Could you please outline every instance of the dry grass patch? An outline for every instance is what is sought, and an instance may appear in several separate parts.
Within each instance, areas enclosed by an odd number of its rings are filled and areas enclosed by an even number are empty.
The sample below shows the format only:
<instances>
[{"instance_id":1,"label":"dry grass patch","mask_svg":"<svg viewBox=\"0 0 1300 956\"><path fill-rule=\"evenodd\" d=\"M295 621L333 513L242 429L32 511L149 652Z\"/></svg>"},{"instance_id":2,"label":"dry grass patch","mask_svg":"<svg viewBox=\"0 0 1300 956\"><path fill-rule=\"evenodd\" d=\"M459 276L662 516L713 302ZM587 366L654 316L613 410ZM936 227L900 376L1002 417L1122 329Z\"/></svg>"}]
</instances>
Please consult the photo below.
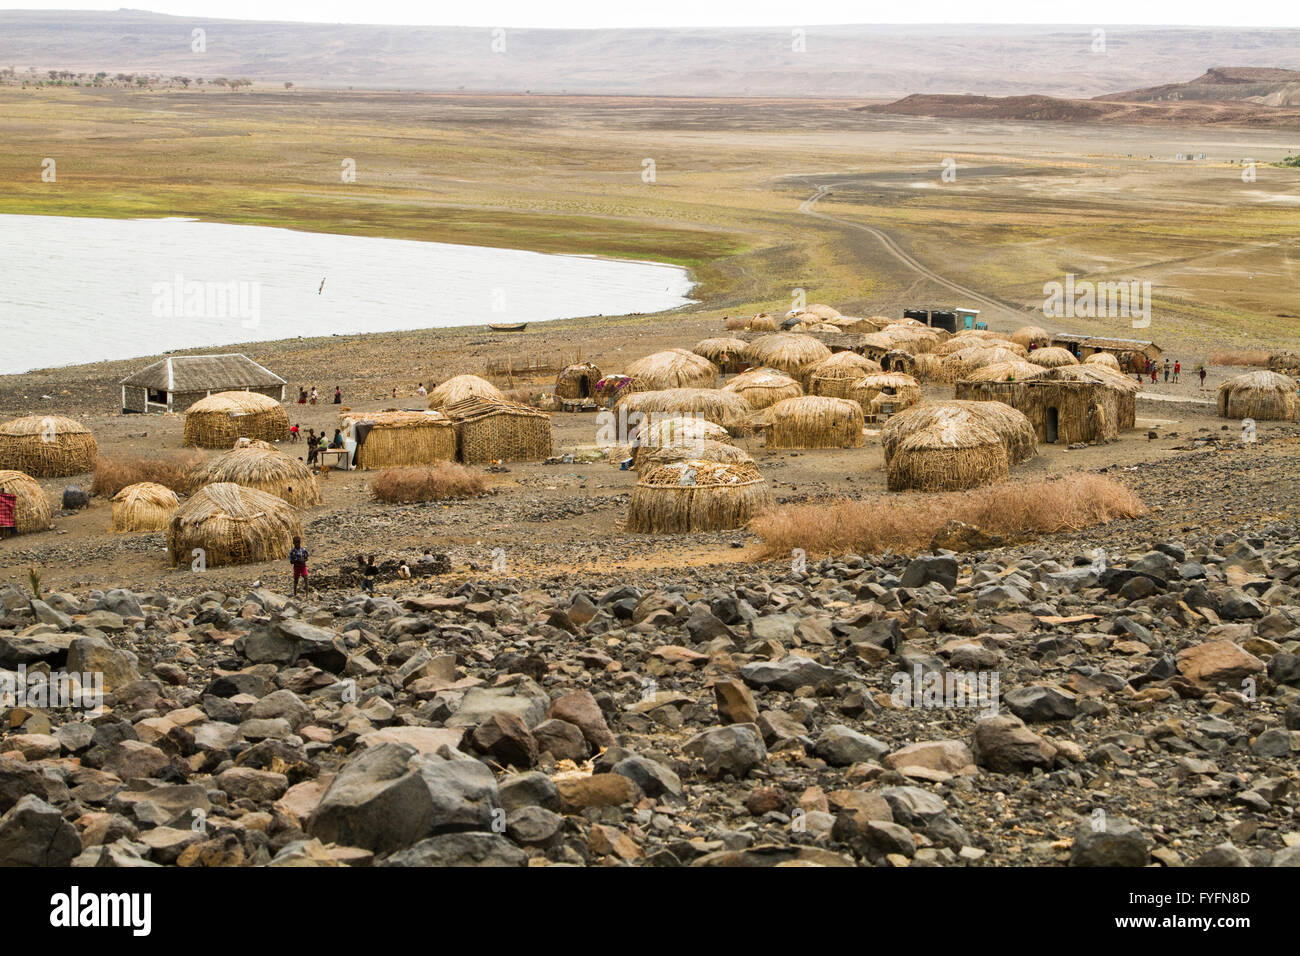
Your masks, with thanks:
<instances>
[{"instance_id":1,"label":"dry grass patch","mask_svg":"<svg viewBox=\"0 0 1300 956\"><path fill-rule=\"evenodd\" d=\"M784 506L751 520L749 529L763 539L762 554L766 557L788 556L795 547L820 554L900 552L915 553L927 550L934 535L953 519L1009 540L1065 531L1074 531L1119 518L1134 518L1146 510L1136 494L1111 478L1088 474L1073 474L1066 477L1004 482L969 492L883 495L864 499L841 499L831 503Z\"/></svg>"},{"instance_id":2,"label":"dry grass patch","mask_svg":"<svg viewBox=\"0 0 1300 956\"><path fill-rule=\"evenodd\" d=\"M188 476L191 471L204 461L204 456L198 451L171 451L152 456L100 456L96 462L91 494L104 497L111 497L127 486L144 482L158 484L178 493L187 493L189 481Z\"/></svg>"},{"instance_id":3,"label":"dry grass patch","mask_svg":"<svg viewBox=\"0 0 1300 956\"><path fill-rule=\"evenodd\" d=\"M1211 356L1211 364L1215 365L1230 366L1257 367L1267 368L1269 364L1270 352L1263 350L1228 350L1215 352Z\"/></svg>"},{"instance_id":4,"label":"dry grass patch","mask_svg":"<svg viewBox=\"0 0 1300 956\"><path fill-rule=\"evenodd\" d=\"M389 468L379 472L370 482L370 492L375 499L391 503L408 503L470 497L480 494L487 488L487 476L482 471L451 462L445 462L434 466L418 466Z\"/></svg>"}]
</instances>

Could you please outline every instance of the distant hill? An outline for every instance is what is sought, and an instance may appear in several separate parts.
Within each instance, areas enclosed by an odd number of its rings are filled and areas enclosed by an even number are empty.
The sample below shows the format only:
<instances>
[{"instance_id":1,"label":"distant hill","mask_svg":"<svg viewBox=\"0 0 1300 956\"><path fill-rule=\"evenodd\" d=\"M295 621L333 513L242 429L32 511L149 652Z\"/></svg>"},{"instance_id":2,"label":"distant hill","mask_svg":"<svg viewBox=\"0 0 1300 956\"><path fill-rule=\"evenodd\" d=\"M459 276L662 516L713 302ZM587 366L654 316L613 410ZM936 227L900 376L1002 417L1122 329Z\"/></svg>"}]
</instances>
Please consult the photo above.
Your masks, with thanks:
<instances>
[{"instance_id":1,"label":"distant hill","mask_svg":"<svg viewBox=\"0 0 1300 956\"><path fill-rule=\"evenodd\" d=\"M1101 99L1126 102L1224 102L1239 101L1274 107L1300 106L1300 70L1248 67L1210 68L1205 74L1191 81L1164 85L1097 97Z\"/></svg>"},{"instance_id":2,"label":"distant hill","mask_svg":"<svg viewBox=\"0 0 1300 956\"><path fill-rule=\"evenodd\" d=\"M495 53L488 29L254 22L174 17L123 9L116 12L0 11L0 67L110 73L144 71L210 78L220 76L302 86L453 91L549 92L710 96L839 96L872 99L958 92L1000 96L1031 94L1082 100L1116 89L1158 89L1187 75L1187 62L1203 63L1210 52L1221 62L1300 70L1300 30L1130 27L1107 28L1104 53L1093 53L1093 26L811 26L799 37L789 28L600 30L506 29L504 50ZM191 30L206 30L206 53L191 52Z\"/></svg>"}]
</instances>

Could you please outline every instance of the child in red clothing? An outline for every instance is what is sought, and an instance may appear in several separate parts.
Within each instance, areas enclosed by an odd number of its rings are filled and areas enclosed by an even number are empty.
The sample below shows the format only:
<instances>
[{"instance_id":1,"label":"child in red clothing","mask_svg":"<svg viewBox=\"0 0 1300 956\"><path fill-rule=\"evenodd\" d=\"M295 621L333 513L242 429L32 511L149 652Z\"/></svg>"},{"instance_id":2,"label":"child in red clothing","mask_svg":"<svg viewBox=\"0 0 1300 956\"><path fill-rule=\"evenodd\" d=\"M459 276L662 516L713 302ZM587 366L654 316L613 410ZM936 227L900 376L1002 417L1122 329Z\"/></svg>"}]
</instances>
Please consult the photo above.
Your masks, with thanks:
<instances>
[{"instance_id":1,"label":"child in red clothing","mask_svg":"<svg viewBox=\"0 0 1300 956\"><path fill-rule=\"evenodd\" d=\"M298 592L299 580L302 579L304 590L309 590L307 562L309 557L308 549L302 547L300 537L294 536L292 540L293 546L289 554L289 560L291 564L293 575L293 592L296 596Z\"/></svg>"}]
</instances>

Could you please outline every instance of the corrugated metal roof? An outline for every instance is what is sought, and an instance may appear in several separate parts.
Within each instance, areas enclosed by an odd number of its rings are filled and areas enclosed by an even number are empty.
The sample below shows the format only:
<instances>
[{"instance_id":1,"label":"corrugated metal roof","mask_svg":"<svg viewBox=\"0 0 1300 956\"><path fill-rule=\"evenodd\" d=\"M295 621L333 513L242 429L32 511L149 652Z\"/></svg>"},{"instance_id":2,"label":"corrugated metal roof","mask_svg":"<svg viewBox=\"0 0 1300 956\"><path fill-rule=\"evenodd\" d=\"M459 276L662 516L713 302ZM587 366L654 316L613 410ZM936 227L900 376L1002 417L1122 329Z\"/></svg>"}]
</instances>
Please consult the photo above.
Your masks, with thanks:
<instances>
[{"instance_id":1,"label":"corrugated metal roof","mask_svg":"<svg viewBox=\"0 0 1300 956\"><path fill-rule=\"evenodd\" d=\"M144 368L122 380L121 384L180 393L247 388L261 388L287 384L285 380L241 353L234 354L169 357Z\"/></svg>"}]
</instances>

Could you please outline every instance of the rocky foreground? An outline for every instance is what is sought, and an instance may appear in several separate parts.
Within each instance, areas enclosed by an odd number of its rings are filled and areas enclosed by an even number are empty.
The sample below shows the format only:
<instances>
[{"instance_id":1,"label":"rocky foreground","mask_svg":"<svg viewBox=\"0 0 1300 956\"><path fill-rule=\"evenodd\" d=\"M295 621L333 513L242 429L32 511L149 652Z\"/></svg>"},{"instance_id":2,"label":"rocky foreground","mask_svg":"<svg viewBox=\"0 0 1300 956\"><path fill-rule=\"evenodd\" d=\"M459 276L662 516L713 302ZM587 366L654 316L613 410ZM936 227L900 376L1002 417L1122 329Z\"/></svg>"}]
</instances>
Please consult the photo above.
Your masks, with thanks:
<instances>
[{"instance_id":1,"label":"rocky foreground","mask_svg":"<svg viewBox=\"0 0 1300 956\"><path fill-rule=\"evenodd\" d=\"M449 592L436 576L372 598L339 590L293 599L267 591L178 597L122 590L30 597L11 587L1 592L0 662L22 693L45 670L103 676L102 712L9 702L0 751L0 864L104 866L379 865L1128 865L1300 866L1300 550L1294 525L1276 524L1244 537L1233 534L1154 542L1123 555L1025 550L845 558L810 565L685 569L667 578L530 586L506 579L471 582Z\"/></svg>"}]
</instances>

